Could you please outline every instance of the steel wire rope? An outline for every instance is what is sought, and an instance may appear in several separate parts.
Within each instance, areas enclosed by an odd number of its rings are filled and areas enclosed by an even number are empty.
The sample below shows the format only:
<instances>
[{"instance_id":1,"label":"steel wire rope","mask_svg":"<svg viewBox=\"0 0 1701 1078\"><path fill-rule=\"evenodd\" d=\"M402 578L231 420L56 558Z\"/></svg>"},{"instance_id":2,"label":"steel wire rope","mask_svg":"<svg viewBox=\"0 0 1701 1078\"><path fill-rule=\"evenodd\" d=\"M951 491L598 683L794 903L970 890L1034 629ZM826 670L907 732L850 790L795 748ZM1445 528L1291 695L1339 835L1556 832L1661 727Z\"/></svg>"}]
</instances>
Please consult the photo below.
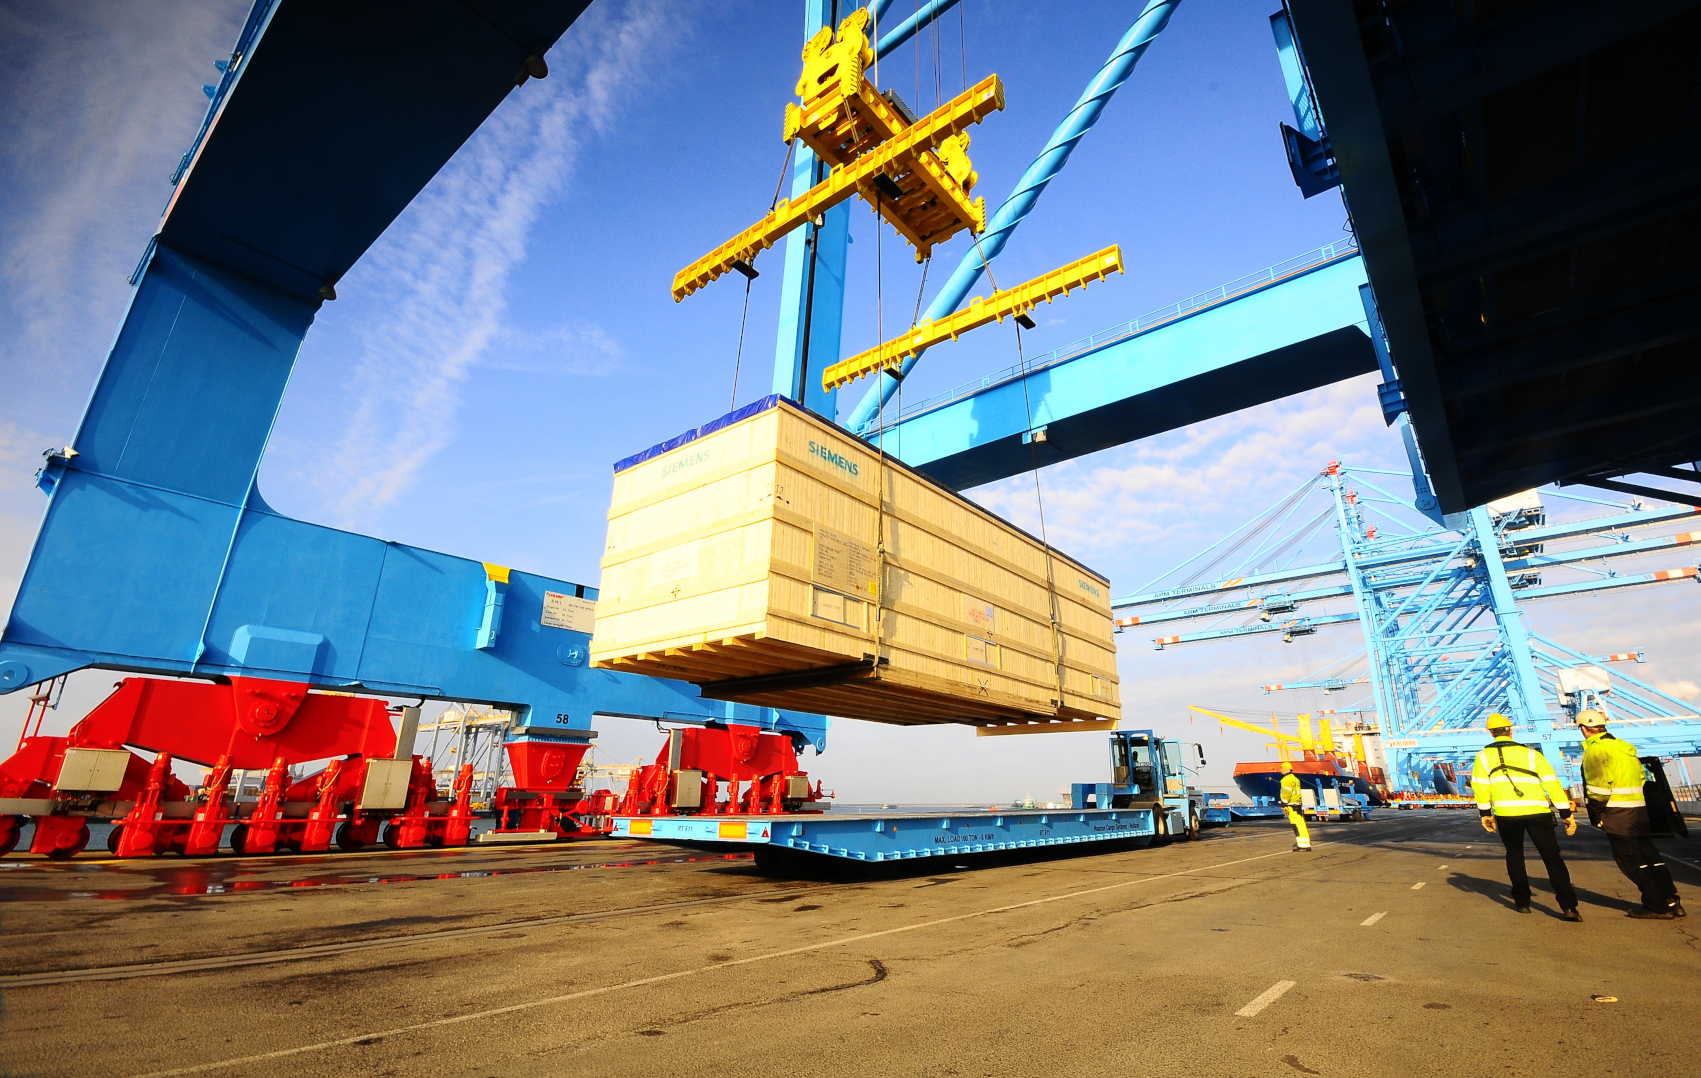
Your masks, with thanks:
<instances>
[{"instance_id":1,"label":"steel wire rope","mask_svg":"<svg viewBox=\"0 0 1701 1078\"><path fill-rule=\"evenodd\" d=\"M741 366L742 348L746 331L749 301L754 278L746 274L746 284L737 349L735 356L735 367L729 404L729 412L736 409L736 396ZM786 155L784 159L774 194L770 202L770 212L777 204L794 152L796 140L788 141ZM752 268L757 255L752 254L750 264Z\"/></svg>"}]
</instances>

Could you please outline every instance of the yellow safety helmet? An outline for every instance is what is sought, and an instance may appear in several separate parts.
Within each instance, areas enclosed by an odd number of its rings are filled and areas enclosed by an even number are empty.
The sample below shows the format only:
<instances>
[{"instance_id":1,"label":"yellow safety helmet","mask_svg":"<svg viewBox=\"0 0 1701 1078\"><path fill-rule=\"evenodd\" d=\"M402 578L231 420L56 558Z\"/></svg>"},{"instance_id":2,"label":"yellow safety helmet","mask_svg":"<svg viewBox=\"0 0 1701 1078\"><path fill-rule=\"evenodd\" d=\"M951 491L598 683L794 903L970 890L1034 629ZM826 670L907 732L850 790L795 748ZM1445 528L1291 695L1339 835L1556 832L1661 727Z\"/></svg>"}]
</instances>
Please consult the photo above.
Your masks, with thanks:
<instances>
[{"instance_id":1,"label":"yellow safety helmet","mask_svg":"<svg viewBox=\"0 0 1701 1078\"><path fill-rule=\"evenodd\" d=\"M1283 774L1289 774L1293 772L1293 764L1289 761L1282 761L1281 766L1281 770Z\"/></svg>"},{"instance_id":2,"label":"yellow safety helmet","mask_svg":"<svg viewBox=\"0 0 1701 1078\"><path fill-rule=\"evenodd\" d=\"M1506 715L1499 713L1493 713L1488 718L1486 725L1487 730L1492 733L1497 730L1510 731L1513 727L1513 723Z\"/></svg>"},{"instance_id":3,"label":"yellow safety helmet","mask_svg":"<svg viewBox=\"0 0 1701 1078\"><path fill-rule=\"evenodd\" d=\"M1607 719L1603 712L1593 709L1585 709L1577 715L1577 724L1581 727L1597 728L1604 729L1607 724Z\"/></svg>"}]
</instances>

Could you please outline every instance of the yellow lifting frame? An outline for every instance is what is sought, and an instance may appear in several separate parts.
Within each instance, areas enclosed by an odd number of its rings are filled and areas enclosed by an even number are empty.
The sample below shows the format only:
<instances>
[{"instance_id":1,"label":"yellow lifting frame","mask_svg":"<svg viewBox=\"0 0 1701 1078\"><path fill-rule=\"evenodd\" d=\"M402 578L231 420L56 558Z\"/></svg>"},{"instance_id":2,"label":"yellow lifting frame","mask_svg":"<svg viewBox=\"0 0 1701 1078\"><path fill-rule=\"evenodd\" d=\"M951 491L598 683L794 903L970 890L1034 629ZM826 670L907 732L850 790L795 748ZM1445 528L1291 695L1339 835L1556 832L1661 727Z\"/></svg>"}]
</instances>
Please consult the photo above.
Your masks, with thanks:
<instances>
[{"instance_id":1,"label":"yellow lifting frame","mask_svg":"<svg viewBox=\"0 0 1701 1078\"><path fill-rule=\"evenodd\" d=\"M1095 280L1104 280L1109 274L1124 272L1120 246L1114 245L1084 258L1079 259L1010 289L994 292L991 296L973 298L966 307L942 319L922 321L905 334L828 367L822 374L823 387L830 390L877 371L898 367L907 358L948 339L954 340L969 330L1024 313Z\"/></svg>"},{"instance_id":2,"label":"yellow lifting frame","mask_svg":"<svg viewBox=\"0 0 1701 1078\"><path fill-rule=\"evenodd\" d=\"M881 175L923 173L928 187L957 204L952 208L977 232L985 230L984 199L969 200L960 182L949 171L963 144L958 142L943 164L931 151L1004 106L1003 86L997 75L992 75L849 164L835 167L821 183L795 199L781 199L771 211L756 223L675 274L671 293L677 302L727 272L735 261L747 261L797 227L859 192L875 205L875 178Z\"/></svg>"}]
</instances>

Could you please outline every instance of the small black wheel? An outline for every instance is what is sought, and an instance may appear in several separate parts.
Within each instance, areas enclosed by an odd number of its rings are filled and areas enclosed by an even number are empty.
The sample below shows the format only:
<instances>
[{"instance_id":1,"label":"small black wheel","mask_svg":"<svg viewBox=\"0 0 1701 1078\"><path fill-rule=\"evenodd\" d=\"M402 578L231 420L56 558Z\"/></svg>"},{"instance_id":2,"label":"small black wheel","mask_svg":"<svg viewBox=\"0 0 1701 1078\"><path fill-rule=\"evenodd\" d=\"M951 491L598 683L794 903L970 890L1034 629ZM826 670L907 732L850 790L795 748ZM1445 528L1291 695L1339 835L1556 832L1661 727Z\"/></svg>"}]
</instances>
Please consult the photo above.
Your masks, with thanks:
<instances>
[{"instance_id":1,"label":"small black wheel","mask_svg":"<svg viewBox=\"0 0 1701 1078\"><path fill-rule=\"evenodd\" d=\"M393 824L385 824L382 831L381 838L384 845L392 850L400 848L400 829Z\"/></svg>"},{"instance_id":2,"label":"small black wheel","mask_svg":"<svg viewBox=\"0 0 1701 1078\"><path fill-rule=\"evenodd\" d=\"M1196 808L1190 806L1187 827L1184 837L1184 841L1193 841L1199 838L1200 832L1200 819Z\"/></svg>"},{"instance_id":3,"label":"small black wheel","mask_svg":"<svg viewBox=\"0 0 1701 1078\"><path fill-rule=\"evenodd\" d=\"M1351 814L1350 818L1352 822L1365 822L1366 818L1365 812L1361 809L1354 809Z\"/></svg>"},{"instance_id":4,"label":"small black wheel","mask_svg":"<svg viewBox=\"0 0 1701 1078\"><path fill-rule=\"evenodd\" d=\"M106 847L109 853L116 857L122 838L123 824L114 824L110 829L106 839Z\"/></svg>"},{"instance_id":5,"label":"small black wheel","mask_svg":"<svg viewBox=\"0 0 1701 1078\"><path fill-rule=\"evenodd\" d=\"M247 854L246 843L249 830L248 824L236 824L229 836L230 850L239 855Z\"/></svg>"},{"instance_id":6,"label":"small black wheel","mask_svg":"<svg viewBox=\"0 0 1701 1078\"><path fill-rule=\"evenodd\" d=\"M1169 833L1168 813L1166 807L1161 803L1157 803L1152 806L1154 829L1154 835L1153 840L1154 844L1162 844L1168 841Z\"/></svg>"},{"instance_id":7,"label":"small black wheel","mask_svg":"<svg viewBox=\"0 0 1701 1078\"><path fill-rule=\"evenodd\" d=\"M353 826L352 822L344 822L337 828L335 840L339 848L346 852L358 852L365 848L366 842L360 831Z\"/></svg>"}]
</instances>

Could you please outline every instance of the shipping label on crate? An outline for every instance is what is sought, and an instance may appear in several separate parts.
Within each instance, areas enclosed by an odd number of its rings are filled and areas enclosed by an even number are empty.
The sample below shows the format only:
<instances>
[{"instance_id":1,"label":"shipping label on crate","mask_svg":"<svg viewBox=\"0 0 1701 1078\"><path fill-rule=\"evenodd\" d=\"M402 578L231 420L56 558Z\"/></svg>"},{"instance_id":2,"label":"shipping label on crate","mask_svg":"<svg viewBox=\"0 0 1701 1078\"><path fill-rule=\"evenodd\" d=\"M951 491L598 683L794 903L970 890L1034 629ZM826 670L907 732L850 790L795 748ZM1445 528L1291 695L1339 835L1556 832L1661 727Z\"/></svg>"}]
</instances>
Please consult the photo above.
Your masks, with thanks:
<instances>
[{"instance_id":1,"label":"shipping label on crate","mask_svg":"<svg viewBox=\"0 0 1701 1078\"><path fill-rule=\"evenodd\" d=\"M873 546L817 524L814 529L814 581L845 594L874 596L876 592L877 552Z\"/></svg>"},{"instance_id":2,"label":"shipping label on crate","mask_svg":"<svg viewBox=\"0 0 1701 1078\"><path fill-rule=\"evenodd\" d=\"M595 602L568 594L545 591L540 622L544 627L559 628L589 634L594 632L595 612Z\"/></svg>"},{"instance_id":3,"label":"shipping label on crate","mask_svg":"<svg viewBox=\"0 0 1701 1078\"><path fill-rule=\"evenodd\" d=\"M996 607L964 594L963 599L963 619L978 631L989 636L996 634Z\"/></svg>"},{"instance_id":4,"label":"shipping label on crate","mask_svg":"<svg viewBox=\"0 0 1701 1078\"><path fill-rule=\"evenodd\" d=\"M697 576L699 572L700 541L694 541L651 555L650 586L655 587Z\"/></svg>"},{"instance_id":5,"label":"shipping label on crate","mask_svg":"<svg viewBox=\"0 0 1701 1078\"><path fill-rule=\"evenodd\" d=\"M1000 667L999 654L1000 649L998 645L989 641L965 635L965 658L969 661L995 667Z\"/></svg>"}]
</instances>

